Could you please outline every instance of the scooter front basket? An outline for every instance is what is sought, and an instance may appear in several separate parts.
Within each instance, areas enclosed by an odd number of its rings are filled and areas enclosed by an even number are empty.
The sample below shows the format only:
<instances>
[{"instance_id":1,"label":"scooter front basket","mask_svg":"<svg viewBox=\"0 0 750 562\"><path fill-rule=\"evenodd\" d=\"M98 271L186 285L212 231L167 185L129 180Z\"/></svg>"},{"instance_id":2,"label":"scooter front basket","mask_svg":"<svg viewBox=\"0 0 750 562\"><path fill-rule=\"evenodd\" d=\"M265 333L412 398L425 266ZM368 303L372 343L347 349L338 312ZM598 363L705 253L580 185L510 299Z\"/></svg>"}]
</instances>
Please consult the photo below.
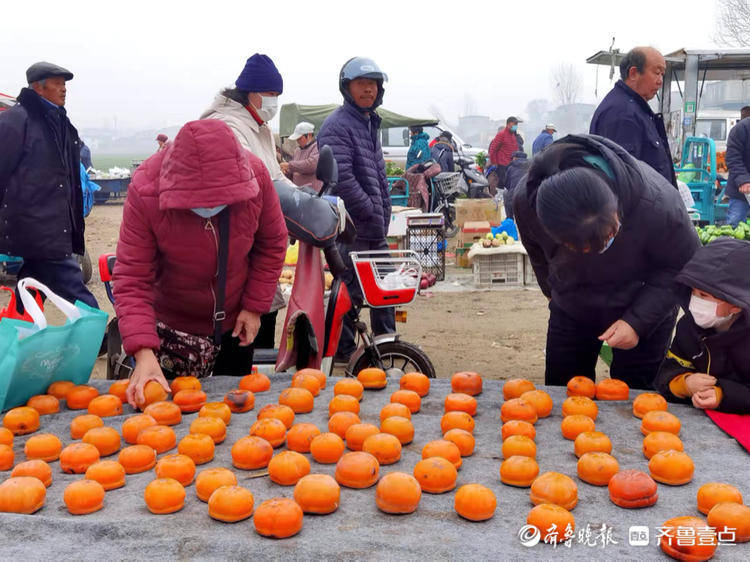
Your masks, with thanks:
<instances>
[{"instance_id":1,"label":"scooter front basket","mask_svg":"<svg viewBox=\"0 0 750 562\"><path fill-rule=\"evenodd\" d=\"M354 270L363 293L366 304L373 308L381 308L407 304L413 301L419 289L422 271L421 264L416 253L410 250L378 250L380 251L351 252L350 256L354 266Z\"/></svg>"}]
</instances>

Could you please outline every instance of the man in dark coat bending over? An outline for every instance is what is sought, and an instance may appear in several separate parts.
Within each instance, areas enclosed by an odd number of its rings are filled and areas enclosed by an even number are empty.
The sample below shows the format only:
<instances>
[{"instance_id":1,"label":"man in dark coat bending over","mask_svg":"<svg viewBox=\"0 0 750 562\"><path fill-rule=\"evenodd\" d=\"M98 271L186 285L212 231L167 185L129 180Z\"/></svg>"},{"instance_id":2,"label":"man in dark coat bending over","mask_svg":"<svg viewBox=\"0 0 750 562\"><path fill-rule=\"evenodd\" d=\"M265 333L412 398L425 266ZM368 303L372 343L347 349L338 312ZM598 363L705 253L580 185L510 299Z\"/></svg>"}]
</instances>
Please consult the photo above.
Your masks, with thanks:
<instances>
[{"instance_id":1,"label":"man in dark coat bending over","mask_svg":"<svg viewBox=\"0 0 750 562\"><path fill-rule=\"evenodd\" d=\"M625 55L620 64L620 72L621 78L603 100L595 112L590 125L590 133L609 138L620 145L635 158L648 164L672 184L676 187L675 174L662 115L654 113L648 103L660 90L666 68L664 57L653 47L635 47Z\"/></svg>"},{"instance_id":2,"label":"man in dark coat bending over","mask_svg":"<svg viewBox=\"0 0 750 562\"><path fill-rule=\"evenodd\" d=\"M66 82L74 77L70 71L47 62L38 62L25 71L29 88L23 88L18 97L18 104L0 115L0 138L2 142L0 153L0 253L24 258L17 278L33 277L70 302L80 301L98 308L96 299L85 286L81 270L73 254L84 255L84 227L83 204L80 170L80 141L77 131L70 122L65 111Z\"/></svg>"}]
</instances>

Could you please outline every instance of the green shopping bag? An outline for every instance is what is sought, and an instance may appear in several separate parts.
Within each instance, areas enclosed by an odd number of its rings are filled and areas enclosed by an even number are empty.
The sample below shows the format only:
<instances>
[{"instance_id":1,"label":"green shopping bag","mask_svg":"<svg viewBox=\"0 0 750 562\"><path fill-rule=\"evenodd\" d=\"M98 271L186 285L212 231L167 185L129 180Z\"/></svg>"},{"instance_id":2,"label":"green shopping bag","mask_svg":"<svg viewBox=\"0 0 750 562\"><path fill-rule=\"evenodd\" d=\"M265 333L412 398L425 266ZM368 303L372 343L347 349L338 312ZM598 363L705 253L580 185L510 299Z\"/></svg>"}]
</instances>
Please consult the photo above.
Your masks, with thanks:
<instances>
[{"instance_id":1,"label":"green shopping bag","mask_svg":"<svg viewBox=\"0 0 750 562\"><path fill-rule=\"evenodd\" d=\"M55 294L43 284L31 278L24 278L18 282L17 288L25 309L29 312L33 322L4 318L0 321L0 411L25 404L31 396L45 393L48 386L54 381L68 380L81 385L88 381L106 329L108 315L79 301L74 305ZM42 293L63 312L67 319L63 326L48 326L44 315L27 289L32 288Z\"/></svg>"}]
</instances>

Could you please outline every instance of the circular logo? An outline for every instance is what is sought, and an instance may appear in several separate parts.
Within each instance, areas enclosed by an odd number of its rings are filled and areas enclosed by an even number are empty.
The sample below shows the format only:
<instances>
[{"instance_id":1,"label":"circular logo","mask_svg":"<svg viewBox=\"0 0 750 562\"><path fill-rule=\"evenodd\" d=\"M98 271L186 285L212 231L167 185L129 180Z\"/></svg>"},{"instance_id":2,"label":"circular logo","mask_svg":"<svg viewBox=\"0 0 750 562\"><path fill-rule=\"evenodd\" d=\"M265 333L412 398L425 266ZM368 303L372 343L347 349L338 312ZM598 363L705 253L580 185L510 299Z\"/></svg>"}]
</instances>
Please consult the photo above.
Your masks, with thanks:
<instances>
[{"instance_id":1,"label":"circular logo","mask_svg":"<svg viewBox=\"0 0 750 562\"><path fill-rule=\"evenodd\" d=\"M540 531L536 526L532 525L525 525L520 529L518 533L518 537L522 545L526 547L532 547L538 544L541 536Z\"/></svg>"}]
</instances>

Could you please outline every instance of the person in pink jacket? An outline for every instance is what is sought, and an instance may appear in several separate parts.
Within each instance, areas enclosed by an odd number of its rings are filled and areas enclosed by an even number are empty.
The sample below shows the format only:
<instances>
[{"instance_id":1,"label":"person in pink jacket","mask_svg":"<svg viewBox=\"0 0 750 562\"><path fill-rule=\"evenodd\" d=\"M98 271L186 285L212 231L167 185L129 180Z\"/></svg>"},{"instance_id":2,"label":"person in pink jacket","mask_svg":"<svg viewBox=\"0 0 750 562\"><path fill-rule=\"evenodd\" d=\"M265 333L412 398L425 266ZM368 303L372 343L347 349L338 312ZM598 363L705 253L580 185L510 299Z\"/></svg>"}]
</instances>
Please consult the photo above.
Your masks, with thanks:
<instances>
[{"instance_id":1,"label":"person in pink jacket","mask_svg":"<svg viewBox=\"0 0 750 562\"><path fill-rule=\"evenodd\" d=\"M252 344L258 329L261 315L269 310L285 257L287 232L279 201L268 172L261 160L242 147L226 124L216 119L188 122L166 150L157 152L137 169L128 190L118 242L114 278L115 309L125 352L135 357L136 363L128 390L130 404L143 400L143 386L153 379L169 390L157 355L163 343L157 325L190 335L208 337L214 334L214 310L216 306L219 235L218 214L228 206L230 220L224 308L226 316L221 325L223 332L220 348L213 370L213 374L241 376L250 372L253 354Z\"/></svg>"},{"instance_id":2,"label":"person in pink jacket","mask_svg":"<svg viewBox=\"0 0 750 562\"><path fill-rule=\"evenodd\" d=\"M323 184L316 177L316 170L319 154L319 147L314 135L314 125L307 122L298 123L289 139L297 142L298 146L291 161L282 163L281 168L285 175L291 178L294 184L300 187L305 186L311 187L318 193Z\"/></svg>"}]
</instances>

